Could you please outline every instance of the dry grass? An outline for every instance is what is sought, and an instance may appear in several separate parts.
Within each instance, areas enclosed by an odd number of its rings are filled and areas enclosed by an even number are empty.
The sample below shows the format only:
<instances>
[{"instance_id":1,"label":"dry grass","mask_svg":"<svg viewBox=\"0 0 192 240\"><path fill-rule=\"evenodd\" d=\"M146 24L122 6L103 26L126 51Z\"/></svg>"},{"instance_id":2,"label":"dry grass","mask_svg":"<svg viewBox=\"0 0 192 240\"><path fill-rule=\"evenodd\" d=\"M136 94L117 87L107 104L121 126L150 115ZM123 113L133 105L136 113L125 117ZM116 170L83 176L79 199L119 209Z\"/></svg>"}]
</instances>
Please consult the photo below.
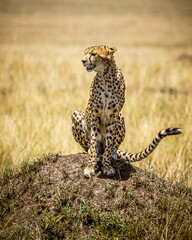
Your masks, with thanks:
<instances>
[{"instance_id":1,"label":"dry grass","mask_svg":"<svg viewBox=\"0 0 192 240\"><path fill-rule=\"evenodd\" d=\"M85 72L80 61L82 57L84 48L93 44L105 44L119 48L116 54L117 63L125 76L127 89L126 94L126 101L123 111L126 120L127 132L126 138L121 148L127 151L136 152L146 147L159 130L172 126L184 128L184 134L181 136L166 138L152 156L137 164L144 168L148 167L157 169L157 175L178 179L187 176L190 186L192 183L191 172L192 149L191 131L192 109L192 63L188 61L180 61L176 60L179 54L185 53L192 54L192 10L190 1L124 1L99 1L92 3L86 0L76 1L25 1L0 2L0 124L1 128L0 139L0 161L1 169L19 164L23 159L28 160L48 152L56 152L60 151L64 154L75 153L83 150L74 141L71 132L71 123L70 114L77 109L84 109L87 103L90 83L95 74Z\"/></svg>"}]
</instances>

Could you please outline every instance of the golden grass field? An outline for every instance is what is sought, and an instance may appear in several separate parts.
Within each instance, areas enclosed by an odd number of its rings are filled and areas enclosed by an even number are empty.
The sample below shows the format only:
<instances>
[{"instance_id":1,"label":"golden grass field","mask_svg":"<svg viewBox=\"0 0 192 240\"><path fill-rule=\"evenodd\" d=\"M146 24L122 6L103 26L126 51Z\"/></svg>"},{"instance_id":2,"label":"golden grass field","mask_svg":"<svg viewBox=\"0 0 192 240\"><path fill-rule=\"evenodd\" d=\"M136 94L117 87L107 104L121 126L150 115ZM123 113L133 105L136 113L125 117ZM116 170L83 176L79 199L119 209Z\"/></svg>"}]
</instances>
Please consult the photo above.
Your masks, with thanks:
<instances>
[{"instance_id":1,"label":"golden grass field","mask_svg":"<svg viewBox=\"0 0 192 240\"><path fill-rule=\"evenodd\" d=\"M89 87L95 73L88 73L83 67L81 60L85 48L91 45L104 44L117 47L116 57L117 65L122 69L126 82L126 100L123 110L126 122L126 138L120 149L131 152L137 152L147 146L159 130L169 127L181 127L185 131L182 135L165 138L151 156L136 164L144 169L149 168L154 170L158 176L179 180L184 178L192 186L192 61L189 57L183 60L178 60L178 56L182 54L192 55L192 1L177 1L130 0L110 1L66 0L48 1L44 0L36 1L12 0L8 2L0 0L0 130L0 166L2 170L8 167L16 166L24 160L30 160L49 152L61 152L67 154L82 152L82 148L74 141L71 131L71 113L77 109L85 109L89 95Z\"/></svg>"}]
</instances>

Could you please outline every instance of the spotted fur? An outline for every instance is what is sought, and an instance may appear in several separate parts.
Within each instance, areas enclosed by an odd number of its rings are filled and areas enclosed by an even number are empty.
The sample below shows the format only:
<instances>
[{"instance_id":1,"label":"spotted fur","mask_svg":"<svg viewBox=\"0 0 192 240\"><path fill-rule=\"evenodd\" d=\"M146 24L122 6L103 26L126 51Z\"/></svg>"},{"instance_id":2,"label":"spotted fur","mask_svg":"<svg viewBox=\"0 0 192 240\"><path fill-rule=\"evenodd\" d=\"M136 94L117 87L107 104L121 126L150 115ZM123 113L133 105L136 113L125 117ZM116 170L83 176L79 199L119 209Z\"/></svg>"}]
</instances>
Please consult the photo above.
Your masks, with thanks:
<instances>
[{"instance_id":1,"label":"spotted fur","mask_svg":"<svg viewBox=\"0 0 192 240\"><path fill-rule=\"evenodd\" d=\"M131 153L127 153L119 150L117 150L117 156L122 159L126 160L128 162L134 162L139 161L145 158L155 150L155 149L163 138L170 135L175 135L180 134L182 133L182 129L178 128L169 128L164 130L163 130L159 132L157 136L153 139L152 143L144 150L140 152L135 154Z\"/></svg>"},{"instance_id":2,"label":"spotted fur","mask_svg":"<svg viewBox=\"0 0 192 240\"><path fill-rule=\"evenodd\" d=\"M128 153L118 150L119 146L123 142L125 135L125 128L124 119L121 113L121 110L125 101L125 85L124 78L114 59L114 53L116 49L101 45L102 46L96 46L88 47L85 51L85 55L82 62L88 72L95 71L96 75L91 85L89 98L87 107L85 111L76 110L72 115L72 132L75 139L84 149L85 151L89 152L89 159L88 164L84 171L84 176L89 177L94 174L100 161L101 161L103 173L109 175L114 175L115 171L111 164L111 159L116 159L121 158L128 162L138 161L146 157L156 148L159 143L165 136L182 133L182 130L178 128L171 128L160 131L148 148L141 152L136 154Z\"/></svg>"}]
</instances>

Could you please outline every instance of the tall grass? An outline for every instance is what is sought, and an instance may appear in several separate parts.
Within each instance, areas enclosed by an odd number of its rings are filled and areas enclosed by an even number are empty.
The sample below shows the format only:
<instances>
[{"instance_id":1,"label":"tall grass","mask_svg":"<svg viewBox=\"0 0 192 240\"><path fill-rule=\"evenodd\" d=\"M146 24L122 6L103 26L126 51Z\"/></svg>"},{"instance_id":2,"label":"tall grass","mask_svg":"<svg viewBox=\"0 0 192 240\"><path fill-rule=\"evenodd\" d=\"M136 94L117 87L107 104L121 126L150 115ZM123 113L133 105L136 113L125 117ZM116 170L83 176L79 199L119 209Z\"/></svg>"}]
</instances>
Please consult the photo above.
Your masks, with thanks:
<instances>
[{"instance_id":1,"label":"tall grass","mask_svg":"<svg viewBox=\"0 0 192 240\"><path fill-rule=\"evenodd\" d=\"M117 64L121 68L126 80L126 101L123 110L127 126L126 139L120 148L126 151L137 152L146 147L159 130L172 126L184 128L184 135L167 138L149 158L136 164L144 168L152 168L156 170L158 175L179 179L186 175L189 179L189 183L192 184L191 173L190 174L192 155L191 125L192 115L192 69L190 61L184 62L176 60L179 54L186 52L192 54L192 30L190 10L177 0L173 8L171 1L159 5L151 1L146 1L146 5L139 11L139 1L120 2L118 6L112 0L109 11L109 3L103 4L101 13L94 5L89 5L88 1L82 1L85 7L84 9L81 4L58 1L54 9L50 2L41 1L32 5L19 1L16 9L14 1L0 13L1 26L0 31L0 124L1 128L0 139L0 163L1 169L14 166L20 163L23 159L28 160L48 152L56 152L60 151L64 154L75 153L83 150L74 140L71 133L71 113L77 109L85 109L89 94L89 87L95 73L86 73L80 61L85 47L94 44L106 44L112 46L117 46L118 50L116 54ZM155 10L159 10L159 14L155 14Z\"/></svg>"}]
</instances>

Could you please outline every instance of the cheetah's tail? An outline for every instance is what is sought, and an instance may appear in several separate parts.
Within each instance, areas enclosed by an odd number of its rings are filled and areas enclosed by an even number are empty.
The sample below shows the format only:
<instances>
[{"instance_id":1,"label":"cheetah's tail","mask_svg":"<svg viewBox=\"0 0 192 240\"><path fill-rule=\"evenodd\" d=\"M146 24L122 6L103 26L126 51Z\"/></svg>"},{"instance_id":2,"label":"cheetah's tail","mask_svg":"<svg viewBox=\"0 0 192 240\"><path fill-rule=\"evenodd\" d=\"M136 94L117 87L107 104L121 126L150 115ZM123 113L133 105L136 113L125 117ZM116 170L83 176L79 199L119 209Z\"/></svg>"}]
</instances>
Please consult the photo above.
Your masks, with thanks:
<instances>
[{"instance_id":1,"label":"cheetah's tail","mask_svg":"<svg viewBox=\"0 0 192 240\"><path fill-rule=\"evenodd\" d=\"M183 133L181 128L167 128L167 129L160 131L156 137L154 139L150 145L144 150L138 153L128 153L118 150L117 149L117 154L118 158L120 158L127 161L128 162L132 162L139 161L145 158L154 151L157 146L164 137L171 135L175 135Z\"/></svg>"}]
</instances>

